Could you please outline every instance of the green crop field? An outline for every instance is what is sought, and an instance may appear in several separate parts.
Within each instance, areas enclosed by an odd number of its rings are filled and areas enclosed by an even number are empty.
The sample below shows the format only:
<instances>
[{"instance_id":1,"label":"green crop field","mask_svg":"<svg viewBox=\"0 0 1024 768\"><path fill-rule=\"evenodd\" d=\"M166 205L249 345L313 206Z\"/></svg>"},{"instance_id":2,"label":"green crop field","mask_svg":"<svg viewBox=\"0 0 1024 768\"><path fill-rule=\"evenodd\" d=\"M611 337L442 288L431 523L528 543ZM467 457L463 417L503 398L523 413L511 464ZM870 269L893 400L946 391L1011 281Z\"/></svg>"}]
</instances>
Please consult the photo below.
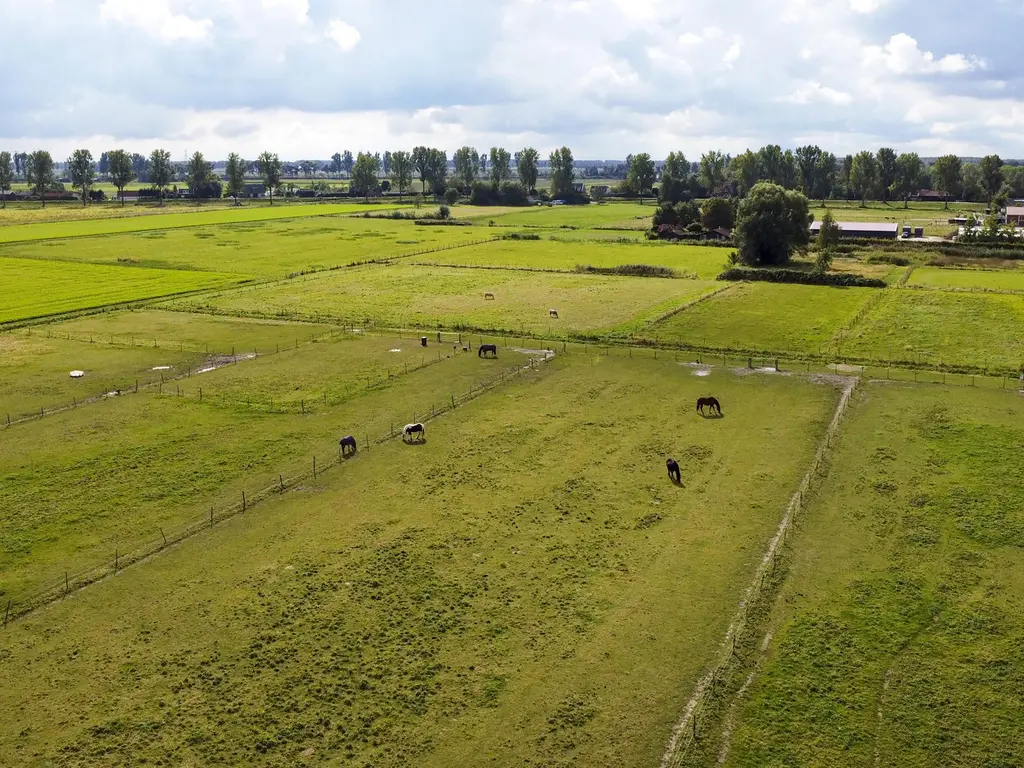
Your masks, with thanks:
<instances>
[{"instance_id":1,"label":"green crop field","mask_svg":"<svg viewBox=\"0 0 1024 768\"><path fill-rule=\"evenodd\" d=\"M176 211L148 216L112 217L39 223L14 224L0 228L0 243L78 237L199 226L350 214L398 207L392 204L326 203L284 203L279 205L265 206L216 207L210 211L197 206L195 211Z\"/></svg>"},{"instance_id":2,"label":"green crop field","mask_svg":"<svg viewBox=\"0 0 1024 768\"><path fill-rule=\"evenodd\" d=\"M656 210L656 203L650 202L644 205L633 203L617 203L595 204L584 206L536 206L493 217L495 224L501 226L524 226L553 228L566 227L591 228L599 226L617 226L625 229L650 228L650 219Z\"/></svg>"},{"instance_id":3,"label":"green crop field","mask_svg":"<svg viewBox=\"0 0 1024 768\"><path fill-rule=\"evenodd\" d=\"M648 336L667 341L677 341L714 348L772 352L817 353L828 348L834 336L856 317L858 312L878 289L824 287L742 282L708 300L675 315L651 328Z\"/></svg>"},{"instance_id":4,"label":"green crop field","mask_svg":"<svg viewBox=\"0 0 1024 768\"><path fill-rule=\"evenodd\" d=\"M719 639L834 406L838 391L827 385L778 377L738 376L719 370L706 379L667 361L577 358L565 358L429 424L426 443L416 446L393 441L145 563L90 588L0 634L0 710L0 763L67 761L100 766L135 763L292 765L306 761L394 766L471 764L648 765L655 762L695 680L715 653ZM724 400L726 418L703 420L691 412L693 398L711 388ZM686 478L675 488L664 477L664 454L679 456ZM665 406L685 411L686 432L660 414ZM220 438L229 446L242 442L240 435Z\"/></svg>"},{"instance_id":5,"label":"green crop field","mask_svg":"<svg viewBox=\"0 0 1024 768\"><path fill-rule=\"evenodd\" d=\"M551 240L533 241L502 240L498 242L430 254L415 258L415 262L470 266L503 266L548 269L572 270L581 264L602 268L633 264L642 264L669 267L681 275L712 279L724 270L729 249L716 247L637 242L633 245L614 242L560 242Z\"/></svg>"},{"instance_id":6,"label":"green crop field","mask_svg":"<svg viewBox=\"0 0 1024 768\"><path fill-rule=\"evenodd\" d=\"M389 327L460 328L515 332L545 332L555 336L599 330L631 331L717 286L703 281L519 272L501 269L466 269L407 266L373 266L316 275L263 287L174 302L172 306L235 314L349 323L367 323ZM555 320L548 315L552 307L560 316ZM484 298L491 291L496 299Z\"/></svg>"},{"instance_id":7,"label":"green crop field","mask_svg":"<svg viewBox=\"0 0 1024 768\"><path fill-rule=\"evenodd\" d=\"M1024 298L1008 295L960 293L933 291L890 290L843 339L842 353L880 361L889 360L932 365L966 365L1017 370L1024 361Z\"/></svg>"},{"instance_id":8,"label":"green crop field","mask_svg":"<svg viewBox=\"0 0 1024 768\"><path fill-rule=\"evenodd\" d=\"M0 207L0 228L16 225L53 223L97 219L143 217L153 215L204 213L225 208L237 209L233 200L227 199L220 201L204 201L202 206L184 202L168 201L162 206L157 203L146 203L128 202L123 206L118 202L91 203L84 207L78 202L48 203L45 208L38 203L9 203L6 209ZM244 203L245 207L262 207L268 203L249 200Z\"/></svg>"},{"instance_id":9,"label":"green crop field","mask_svg":"<svg viewBox=\"0 0 1024 768\"><path fill-rule=\"evenodd\" d=\"M416 227L412 222L323 215L314 217L168 229L80 239L73 238L14 244L0 247L0 254L29 258L77 261L110 264L127 261L138 266L177 269L226 271L257 276L282 278L291 273L329 268L359 262L438 249L491 237L495 231L476 227Z\"/></svg>"},{"instance_id":10,"label":"green crop field","mask_svg":"<svg viewBox=\"0 0 1024 768\"><path fill-rule=\"evenodd\" d=\"M1024 748L1020 706L1024 667L1021 601L1024 596L1024 465L1019 448L1024 436L1024 402L1018 394L925 386L877 384L862 391L828 478L806 510L793 547L793 565L769 624L770 648L750 691L741 702L725 766L805 765L994 766L1019 764ZM722 742L708 738L714 751L689 764L714 766Z\"/></svg>"},{"instance_id":11,"label":"green crop field","mask_svg":"<svg viewBox=\"0 0 1024 768\"><path fill-rule=\"evenodd\" d=\"M974 289L985 291L1006 292L1024 292L1024 270L995 270L959 269L928 267L917 267L911 275L907 285L937 288Z\"/></svg>"},{"instance_id":12,"label":"green crop field","mask_svg":"<svg viewBox=\"0 0 1024 768\"><path fill-rule=\"evenodd\" d=\"M0 258L0 294L5 298L0 307L0 323L104 306L117 303L181 293L220 286L239 281L240 277L212 272L192 272L177 270L150 270L124 266L103 266L88 264L68 264L16 258Z\"/></svg>"}]
</instances>

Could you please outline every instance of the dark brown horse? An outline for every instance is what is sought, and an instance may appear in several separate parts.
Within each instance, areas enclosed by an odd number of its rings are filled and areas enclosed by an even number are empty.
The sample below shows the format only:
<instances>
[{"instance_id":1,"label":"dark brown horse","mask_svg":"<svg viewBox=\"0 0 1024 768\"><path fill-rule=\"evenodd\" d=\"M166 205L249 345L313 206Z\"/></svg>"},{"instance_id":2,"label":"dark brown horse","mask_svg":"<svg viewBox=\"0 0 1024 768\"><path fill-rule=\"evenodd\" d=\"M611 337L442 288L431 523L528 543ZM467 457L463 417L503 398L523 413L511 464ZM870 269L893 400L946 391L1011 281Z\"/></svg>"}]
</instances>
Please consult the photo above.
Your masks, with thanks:
<instances>
[{"instance_id":1,"label":"dark brown horse","mask_svg":"<svg viewBox=\"0 0 1024 768\"><path fill-rule=\"evenodd\" d=\"M339 442L342 455L346 455L350 449L352 454L356 453L357 449L355 437L350 435L342 438Z\"/></svg>"},{"instance_id":2,"label":"dark brown horse","mask_svg":"<svg viewBox=\"0 0 1024 768\"><path fill-rule=\"evenodd\" d=\"M696 410L704 416L704 409L705 407L709 408L712 413L721 416L722 413L719 401L713 397L708 397L706 398L698 398L696 406Z\"/></svg>"},{"instance_id":3,"label":"dark brown horse","mask_svg":"<svg viewBox=\"0 0 1024 768\"><path fill-rule=\"evenodd\" d=\"M669 477L676 484L681 484L681 472L678 464L673 458L667 458L666 464Z\"/></svg>"},{"instance_id":4,"label":"dark brown horse","mask_svg":"<svg viewBox=\"0 0 1024 768\"><path fill-rule=\"evenodd\" d=\"M497 348L496 344L483 344L478 347L478 357L485 357L489 355L496 358L497 356Z\"/></svg>"}]
</instances>

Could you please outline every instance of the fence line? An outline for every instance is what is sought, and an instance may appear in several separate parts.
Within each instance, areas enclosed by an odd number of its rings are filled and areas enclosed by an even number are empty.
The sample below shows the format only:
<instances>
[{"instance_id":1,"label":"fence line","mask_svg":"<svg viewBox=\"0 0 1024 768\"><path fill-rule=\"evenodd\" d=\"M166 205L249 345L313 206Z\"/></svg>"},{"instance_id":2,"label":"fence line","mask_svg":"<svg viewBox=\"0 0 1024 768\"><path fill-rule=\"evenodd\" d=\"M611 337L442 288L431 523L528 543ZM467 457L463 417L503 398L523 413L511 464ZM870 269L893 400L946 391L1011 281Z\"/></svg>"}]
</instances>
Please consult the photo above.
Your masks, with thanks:
<instances>
[{"instance_id":1,"label":"fence line","mask_svg":"<svg viewBox=\"0 0 1024 768\"><path fill-rule=\"evenodd\" d=\"M212 505L209 511L178 530L169 533L158 527L160 538L129 551L115 550L112 559L74 574L67 572L59 581L24 596L16 603L12 599L8 601L4 624L62 599L73 591L77 591L119 572L224 521L247 512L255 505L298 485L305 480L315 478L329 469L344 466L349 459L332 453L331 458L318 460L314 453L310 470L289 474L279 473L277 481L252 493L241 492L240 500L218 510ZM468 392L452 395L439 407L432 405L430 411L421 416L413 415L413 421L429 422L474 400L484 394L524 374L538 370L541 363L548 362L556 356L551 351L531 350L536 353L523 365L510 372L503 371L477 386L471 385ZM372 447L383 445L401 435L393 428L386 434L365 440L363 450L368 452Z\"/></svg>"},{"instance_id":2,"label":"fence line","mask_svg":"<svg viewBox=\"0 0 1024 768\"><path fill-rule=\"evenodd\" d=\"M774 536L770 542L752 580L745 591L739 609L728 626L720 651L720 658L697 684L693 695L687 704L681 718L673 729L660 764L661 768L671 768L682 765L687 753L699 742L702 715L712 716L718 685L724 686L727 675L737 663L737 645L744 636L751 609L758 608L766 594L765 583L775 573L780 546L786 537L794 519L802 512L804 498L828 451L837 432L859 379L849 378L834 412L833 418L825 432L813 457L810 466L790 499Z\"/></svg>"}]
</instances>

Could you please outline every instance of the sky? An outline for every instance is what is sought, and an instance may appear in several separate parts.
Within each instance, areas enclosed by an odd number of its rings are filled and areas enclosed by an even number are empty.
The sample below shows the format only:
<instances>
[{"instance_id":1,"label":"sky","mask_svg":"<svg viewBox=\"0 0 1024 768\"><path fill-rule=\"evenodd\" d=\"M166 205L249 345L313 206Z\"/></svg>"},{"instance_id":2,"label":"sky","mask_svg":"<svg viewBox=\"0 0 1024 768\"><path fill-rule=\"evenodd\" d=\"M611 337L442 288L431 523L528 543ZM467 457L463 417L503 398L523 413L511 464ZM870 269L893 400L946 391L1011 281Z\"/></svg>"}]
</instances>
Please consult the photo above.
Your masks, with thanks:
<instances>
[{"instance_id":1,"label":"sky","mask_svg":"<svg viewBox=\"0 0 1024 768\"><path fill-rule=\"evenodd\" d=\"M48 149L59 160L80 146L98 152L118 147L147 154L155 147L168 148L176 161L197 150L216 160L235 150L248 159L267 149L288 160L329 158L334 152L409 149L420 143L445 149L534 146L543 153L567 144L578 159L621 159L630 153L648 152L657 159L678 150L693 159L711 148L733 154L771 142L789 148L813 142L840 155L885 146L930 156L948 153L1024 158L1024 68L1019 67L1018 39L1024 26L1024 0L698 0L81 0L0 0L0 44L6 64L0 70L0 150Z\"/></svg>"}]
</instances>

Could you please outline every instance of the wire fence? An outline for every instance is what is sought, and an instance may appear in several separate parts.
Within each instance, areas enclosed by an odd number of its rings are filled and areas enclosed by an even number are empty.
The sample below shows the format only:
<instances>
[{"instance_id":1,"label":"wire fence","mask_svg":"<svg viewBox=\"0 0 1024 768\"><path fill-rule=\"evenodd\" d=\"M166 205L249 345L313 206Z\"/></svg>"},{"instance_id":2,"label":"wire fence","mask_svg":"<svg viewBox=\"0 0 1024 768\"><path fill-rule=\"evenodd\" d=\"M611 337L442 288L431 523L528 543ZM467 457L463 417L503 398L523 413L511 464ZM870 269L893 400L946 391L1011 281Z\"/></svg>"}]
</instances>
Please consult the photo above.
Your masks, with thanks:
<instances>
[{"instance_id":1,"label":"wire fence","mask_svg":"<svg viewBox=\"0 0 1024 768\"><path fill-rule=\"evenodd\" d=\"M214 528L218 523L248 512L259 503L282 494L308 481L315 480L325 472L342 467L352 458L353 454L343 455L339 444L334 451L311 455L304 470L293 466L276 474L276 478L248 491L242 490L234 503L210 506L209 512L175 528L157 528L151 537L139 544L115 549L110 556L90 567L73 572L65 571L62 577L14 599L8 599L4 611L4 628L11 621L43 606L65 598L68 594L121 571L197 534ZM411 416L410 423L426 423L467 404L487 392L529 373L537 371L540 365L554 358L552 352L536 350L524 364L512 370L504 370L461 393L451 393L446 401L431 404L430 409ZM362 440L360 452L366 452L402 436L402 424L394 422L386 432L356 437Z\"/></svg>"}]
</instances>

